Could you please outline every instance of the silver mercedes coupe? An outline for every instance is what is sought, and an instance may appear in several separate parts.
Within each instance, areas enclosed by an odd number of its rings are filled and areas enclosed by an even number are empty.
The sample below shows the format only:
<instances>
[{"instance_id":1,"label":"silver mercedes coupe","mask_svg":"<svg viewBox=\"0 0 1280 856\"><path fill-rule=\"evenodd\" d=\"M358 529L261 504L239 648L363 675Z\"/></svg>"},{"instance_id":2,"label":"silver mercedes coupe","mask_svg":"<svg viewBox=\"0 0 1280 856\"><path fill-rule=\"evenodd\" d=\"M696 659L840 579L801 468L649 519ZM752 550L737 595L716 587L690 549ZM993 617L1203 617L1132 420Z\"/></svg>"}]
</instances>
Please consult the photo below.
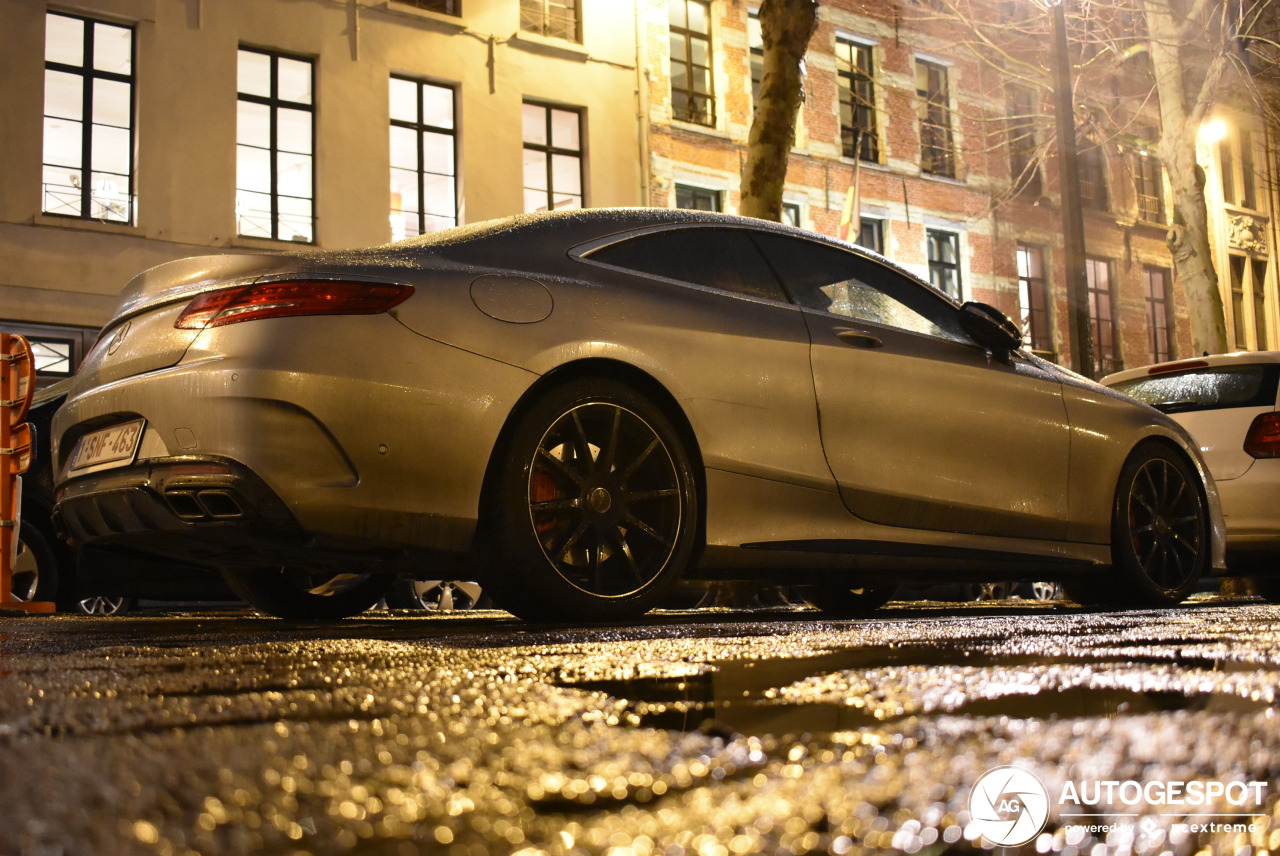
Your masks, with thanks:
<instances>
[{"instance_id":1,"label":"silver mercedes coupe","mask_svg":"<svg viewBox=\"0 0 1280 856\"><path fill-rule=\"evenodd\" d=\"M398 574L481 580L500 606L533 620L615 620L644 613L681 579L761 579L794 587L822 611L853 616L883 604L902 580L1061 579L1077 599L1174 604L1223 561L1218 495L1193 442L1166 416L1023 351L1017 326L991 306L955 303L880 256L816 234L762 221L676 210L627 209L537 215L480 223L365 250L214 255L163 264L137 276L77 376L53 427L59 526L74 541L219 567L236 593L265 612L298 619L354 615L377 602Z\"/></svg>"}]
</instances>

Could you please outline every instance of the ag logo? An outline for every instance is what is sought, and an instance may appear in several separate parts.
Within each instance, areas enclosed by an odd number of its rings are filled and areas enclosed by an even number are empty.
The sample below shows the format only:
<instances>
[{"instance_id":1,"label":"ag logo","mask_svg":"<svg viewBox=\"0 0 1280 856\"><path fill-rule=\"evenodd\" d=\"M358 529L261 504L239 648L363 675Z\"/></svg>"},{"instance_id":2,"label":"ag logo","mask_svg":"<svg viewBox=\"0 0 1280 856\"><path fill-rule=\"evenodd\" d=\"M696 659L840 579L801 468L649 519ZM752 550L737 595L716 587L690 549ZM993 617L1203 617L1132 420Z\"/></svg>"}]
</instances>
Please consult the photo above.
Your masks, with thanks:
<instances>
[{"instance_id":1,"label":"ag logo","mask_svg":"<svg viewBox=\"0 0 1280 856\"><path fill-rule=\"evenodd\" d=\"M973 822L984 838L996 846L1017 846L1031 841L1042 831L1047 821L1049 800L1045 786L1033 773L1011 766L1000 766L987 771L975 783L969 796L969 812Z\"/></svg>"}]
</instances>

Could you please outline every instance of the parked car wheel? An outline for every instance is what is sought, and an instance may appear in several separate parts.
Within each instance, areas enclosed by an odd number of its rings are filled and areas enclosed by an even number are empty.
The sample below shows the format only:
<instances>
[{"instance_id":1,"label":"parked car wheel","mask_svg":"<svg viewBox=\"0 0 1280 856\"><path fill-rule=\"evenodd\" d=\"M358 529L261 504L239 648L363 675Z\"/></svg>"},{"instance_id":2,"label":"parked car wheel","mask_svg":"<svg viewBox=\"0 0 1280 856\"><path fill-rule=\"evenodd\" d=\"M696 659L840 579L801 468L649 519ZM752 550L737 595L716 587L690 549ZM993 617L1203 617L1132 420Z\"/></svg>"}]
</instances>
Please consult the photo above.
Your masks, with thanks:
<instances>
[{"instance_id":1,"label":"parked car wheel","mask_svg":"<svg viewBox=\"0 0 1280 856\"><path fill-rule=\"evenodd\" d=\"M261 611L286 619L323 620L346 618L363 612L377 603L386 593L394 580L393 576L383 574L316 572L286 567L270 569L223 568L222 575L233 593Z\"/></svg>"},{"instance_id":2,"label":"parked car wheel","mask_svg":"<svg viewBox=\"0 0 1280 856\"><path fill-rule=\"evenodd\" d=\"M609 380L579 380L552 389L516 419L496 484L495 525L498 573L503 575L500 604L523 618L615 618L642 614L660 601L677 581L693 550L697 516L697 491L691 462L681 437L662 410L628 386Z\"/></svg>"},{"instance_id":3,"label":"parked car wheel","mask_svg":"<svg viewBox=\"0 0 1280 856\"><path fill-rule=\"evenodd\" d=\"M16 600L27 602L32 601L55 601L58 584L58 566L53 547L37 527L24 520L20 526L16 560L14 564L11 582L11 593Z\"/></svg>"},{"instance_id":4,"label":"parked car wheel","mask_svg":"<svg viewBox=\"0 0 1280 856\"><path fill-rule=\"evenodd\" d=\"M485 594L479 583L453 580L421 580L410 578L403 578L396 581L386 595L386 603L390 608L436 611L463 611L480 607Z\"/></svg>"},{"instance_id":5,"label":"parked car wheel","mask_svg":"<svg viewBox=\"0 0 1280 856\"><path fill-rule=\"evenodd\" d=\"M101 616L120 616L129 613L137 603L133 598L122 596L94 595L77 600L75 604L75 611L81 614Z\"/></svg>"},{"instance_id":6,"label":"parked car wheel","mask_svg":"<svg viewBox=\"0 0 1280 856\"><path fill-rule=\"evenodd\" d=\"M853 588L835 585L816 585L798 586L797 590L806 601L822 612L841 617L856 617L866 615L874 611L889 601L895 592L895 586L884 586Z\"/></svg>"},{"instance_id":7,"label":"parked car wheel","mask_svg":"<svg viewBox=\"0 0 1280 856\"><path fill-rule=\"evenodd\" d=\"M1131 603L1160 606L1177 604L1188 596L1207 567L1209 559L1208 514L1196 474L1175 454L1162 448L1149 446L1132 455L1122 470L1117 490L1113 520L1113 563L1118 576L1116 594Z\"/></svg>"}]
</instances>

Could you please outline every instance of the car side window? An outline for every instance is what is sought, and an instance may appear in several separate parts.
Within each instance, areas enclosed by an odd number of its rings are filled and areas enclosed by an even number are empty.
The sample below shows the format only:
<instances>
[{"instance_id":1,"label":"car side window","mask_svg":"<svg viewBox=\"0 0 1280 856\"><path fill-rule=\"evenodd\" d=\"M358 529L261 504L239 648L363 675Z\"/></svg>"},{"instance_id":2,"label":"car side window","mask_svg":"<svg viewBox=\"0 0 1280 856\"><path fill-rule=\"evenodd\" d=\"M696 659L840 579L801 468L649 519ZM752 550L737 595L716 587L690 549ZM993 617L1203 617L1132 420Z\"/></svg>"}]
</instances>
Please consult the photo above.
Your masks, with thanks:
<instances>
[{"instance_id":1,"label":"car side window","mask_svg":"<svg viewBox=\"0 0 1280 856\"><path fill-rule=\"evenodd\" d=\"M742 229L698 227L666 230L639 235L591 251L586 257L592 260L643 273L749 296L787 302L786 294L747 233Z\"/></svg>"},{"instance_id":2,"label":"car side window","mask_svg":"<svg viewBox=\"0 0 1280 856\"><path fill-rule=\"evenodd\" d=\"M756 236L764 253L779 274L795 302L801 306L914 333L966 343L972 343L960 327L955 306L923 285L876 261L818 242L765 233Z\"/></svg>"}]
</instances>

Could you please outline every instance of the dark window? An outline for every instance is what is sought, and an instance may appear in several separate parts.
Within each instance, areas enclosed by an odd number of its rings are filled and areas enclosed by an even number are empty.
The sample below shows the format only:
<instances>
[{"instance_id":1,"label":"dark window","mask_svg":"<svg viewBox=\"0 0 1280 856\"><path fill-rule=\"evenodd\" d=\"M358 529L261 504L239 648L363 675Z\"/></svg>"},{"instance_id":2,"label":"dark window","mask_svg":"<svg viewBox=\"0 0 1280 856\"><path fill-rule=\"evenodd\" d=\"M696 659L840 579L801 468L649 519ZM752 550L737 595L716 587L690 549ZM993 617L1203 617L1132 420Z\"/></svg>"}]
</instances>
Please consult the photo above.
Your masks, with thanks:
<instances>
[{"instance_id":1,"label":"dark window","mask_svg":"<svg viewBox=\"0 0 1280 856\"><path fill-rule=\"evenodd\" d=\"M84 219L132 223L134 216L134 181L133 30L128 27L57 13L46 14L42 196L42 212Z\"/></svg>"},{"instance_id":2,"label":"dark window","mask_svg":"<svg viewBox=\"0 0 1280 856\"><path fill-rule=\"evenodd\" d=\"M1050 304L1043 249L1037 246L1017 244L1016 255L1019 289L1019 298L1024 344L1036 351L1052 352L1052 343L1050 329Z\"/></svg>"},{"instance_id":3,"label":"dark window","mask_svg":"<svg viewBox=\"0 0 1280 856\"><path fill-rule=\"evenodd\" d=\"M453 226L457 224L454 107L454 92L451 88L393 76L390 80L390 170L392 240L396 240Z\"/></svg>"},{"instance_id":4,"label":"dark window","mask_svg":"<svg viewBox=\"0 0 1280 856\"><path fill-rule=\"evenodd\" d=\"M521 29L546 36L573 41L580 41L578 0L521 0Z\"/></svg>"},{"instance_id":5,"label":"dark window","mask_svg":"<svg viewBox=\"0 0 1280 856\"><path fill-rule=\"evenodd\" d=\"M1274 407L1277 394L1277 383L1280 378L1280 365L1268 364L1205 368L1153 377L1141 377L1115 384L1113 388L1165 412L1174 413L1242 407Z\"/></svg>"},{"instance_id":6,"label":"dark window","mask_svg":"<svg viewBox=\"0 0 1280 856\"><path fill-rule=\"evenodd\" d=\"M722 191L711 190L685 185L676 184L676 208L680 209L722 212Z\"/></svg>"},{"instance_id":7,"label":"dark window","mask_svg":"<svg viewBox=\"0 0 1280 856\"><path fill-rule=\"evenodd\" d=\"M460 10L461 0L395 0L395 2L420 9L453 15L460 15Z\"/></svg>"},{"instance_id":8,"label":"dark window","mask_svg":"<svg viewBox=\"0 0 1280 856\"><path fill-rule=\"evenodd\" d=\"M920 334L967 343L968 339L960 330L955 307L920 283L864 256L813 241L765 233L754 236L774 270L778 272L794 301L807 308Z\"/></svg>"},{"instance_id":9,"label":"dark window","mask_svg":"<svg viewBox=\"0 0 1280 856\"><path fill-rule=\"evenodd\" d=\"M961 278L959 244L959 237L957 233L933 229L928 229L927 234L927 249L930 284L940 292L958 300L961 296Z\"/></svg>"},{"instance_id":10,"label":"dark window","mask_svg":"<svg viewBox=\"0 0 1280 856\"><path fill-rule=\"evenodd\" d=\"M524 212L582 208L583 204L581 126L581 114L575 110L526 102L523 106Z\"/></svg>"},{"instance_id":11,"label":"dark window","mask_svg":"<svg viewBox=\"0 0 1280 856\"><path fill-rule=\"evenodd\" d=\"M1108 260L1090 257L1086 259L1086 276L1091 332L1094 344L1096 369L1099 376L1119 370L1120 366L1116 345L1111 278L1111 264Z\"/></svg>"},{"instance_id":12,"label":"dark window","mask_svg":"<svg viewBox=\"0 0 1280 856\"><path fill-rule=\"evenodd\" d=\"M1171 300L1170 291L1170 271L1165 268L1146 265L1143 270L1144 292L1148 318L1150 362L1163 362L1172 358L1170 335Z\"/></svg>"},{"instance_id":13,"label":"dark window","mask_svg":"<svg viewBox=\"0 0 1280 856\"><path fill-rule=\"evenodd\" d=\"M239 235L310 243L314 242L314 139L313 62L255 49L240 48L238 55L237 185L236 203L237 231Z\"/></svg>"},{"instance_id":14,"label":"dark window","mask_svg":"<svg viewBox=\"0 0 1280 856\"><path fill-rule=\"evenodd\" d=\"M678 120L710 126L715 125L715 117L712 80L712 59L710 35L710 0L668 0L670 40L670 71L673 117Z\"/></svg>"},{"instance_id":15,"label":"dark window","mask_svg":"<svg viewBox=\"0 0 1280 856\"><path fill-rule=\"evenodd\" d=\"M948 67L923 60L917 60L916 73L919 110L921 157L921 171L928 173L951 177L956 176L956 162L953 138L948 73Z\"/></svg>"},{"instance_id":16,"label":"dark window","mask_svg":"<svg viewBox=\"0 0 1280 856\"><path fill-rule=\"evenodd\" d=\"M786 295L745 230L709 227L666 230L642 235L600 248L588 254L590 259L630 270L735 293L781 301L786 301Z\"/></svg>"},{"instance_id":17,"label":"dark window","mask_svg":"<svg viewBox=\"0 0 1280 856\"><path fill-rule=\"evenodd\" d=\"M1165 220L1163 185L1163 170L1159 159L1147 153L1140 152L1133 154L1132 163L1139 218L1144 221L1163 224Z\"/></svg>"},{"instance_id":18,"label":"dark window","mask_svg":"<svg viewBox=\"0 0 1280 856\"><path fill-rule=\"evenodd\" d=\"M836 45L842 153L845 157L879 163L879 140L876 120L873 72L873 47L838 37Z\"/></svg>"},{"instance_id":19,"label":"dark window","mask_svg":"<svg viewBox=\"0 0 1280 856\"><path fill-rule=\"evenodd\" d=\"M860 246L884 255L884 220L875 218L863 217L860 220L860 227L856 242Z\"/></svg>"},{"instance_id":20,"label":"dark window","mask_svg":"<svg viewBox=\"0 0 1280 856\"><path fill-rule=\"evenodd\" d=\"M1102 149L1098 146L1093 146L1081 150L1078 154L1079 191L1082 207L1098 210L1108 210L1109 200L1105 176L1105 157Z\"/></svg>"},{"instance_id":21,"label":"dark window","mask_svg":"<svg viewBox=\"0 0 1280 856\"><path fill-rule=\"evenodd\" d=\"M1043 193L1041 175L1038 162L1035 130L1038 111L1035 91L1022 87L1016 87L1011 98L1010 132L1009 145L1011 176L1014 192L1038 199Z\"/></svg>"}]
</instances>

